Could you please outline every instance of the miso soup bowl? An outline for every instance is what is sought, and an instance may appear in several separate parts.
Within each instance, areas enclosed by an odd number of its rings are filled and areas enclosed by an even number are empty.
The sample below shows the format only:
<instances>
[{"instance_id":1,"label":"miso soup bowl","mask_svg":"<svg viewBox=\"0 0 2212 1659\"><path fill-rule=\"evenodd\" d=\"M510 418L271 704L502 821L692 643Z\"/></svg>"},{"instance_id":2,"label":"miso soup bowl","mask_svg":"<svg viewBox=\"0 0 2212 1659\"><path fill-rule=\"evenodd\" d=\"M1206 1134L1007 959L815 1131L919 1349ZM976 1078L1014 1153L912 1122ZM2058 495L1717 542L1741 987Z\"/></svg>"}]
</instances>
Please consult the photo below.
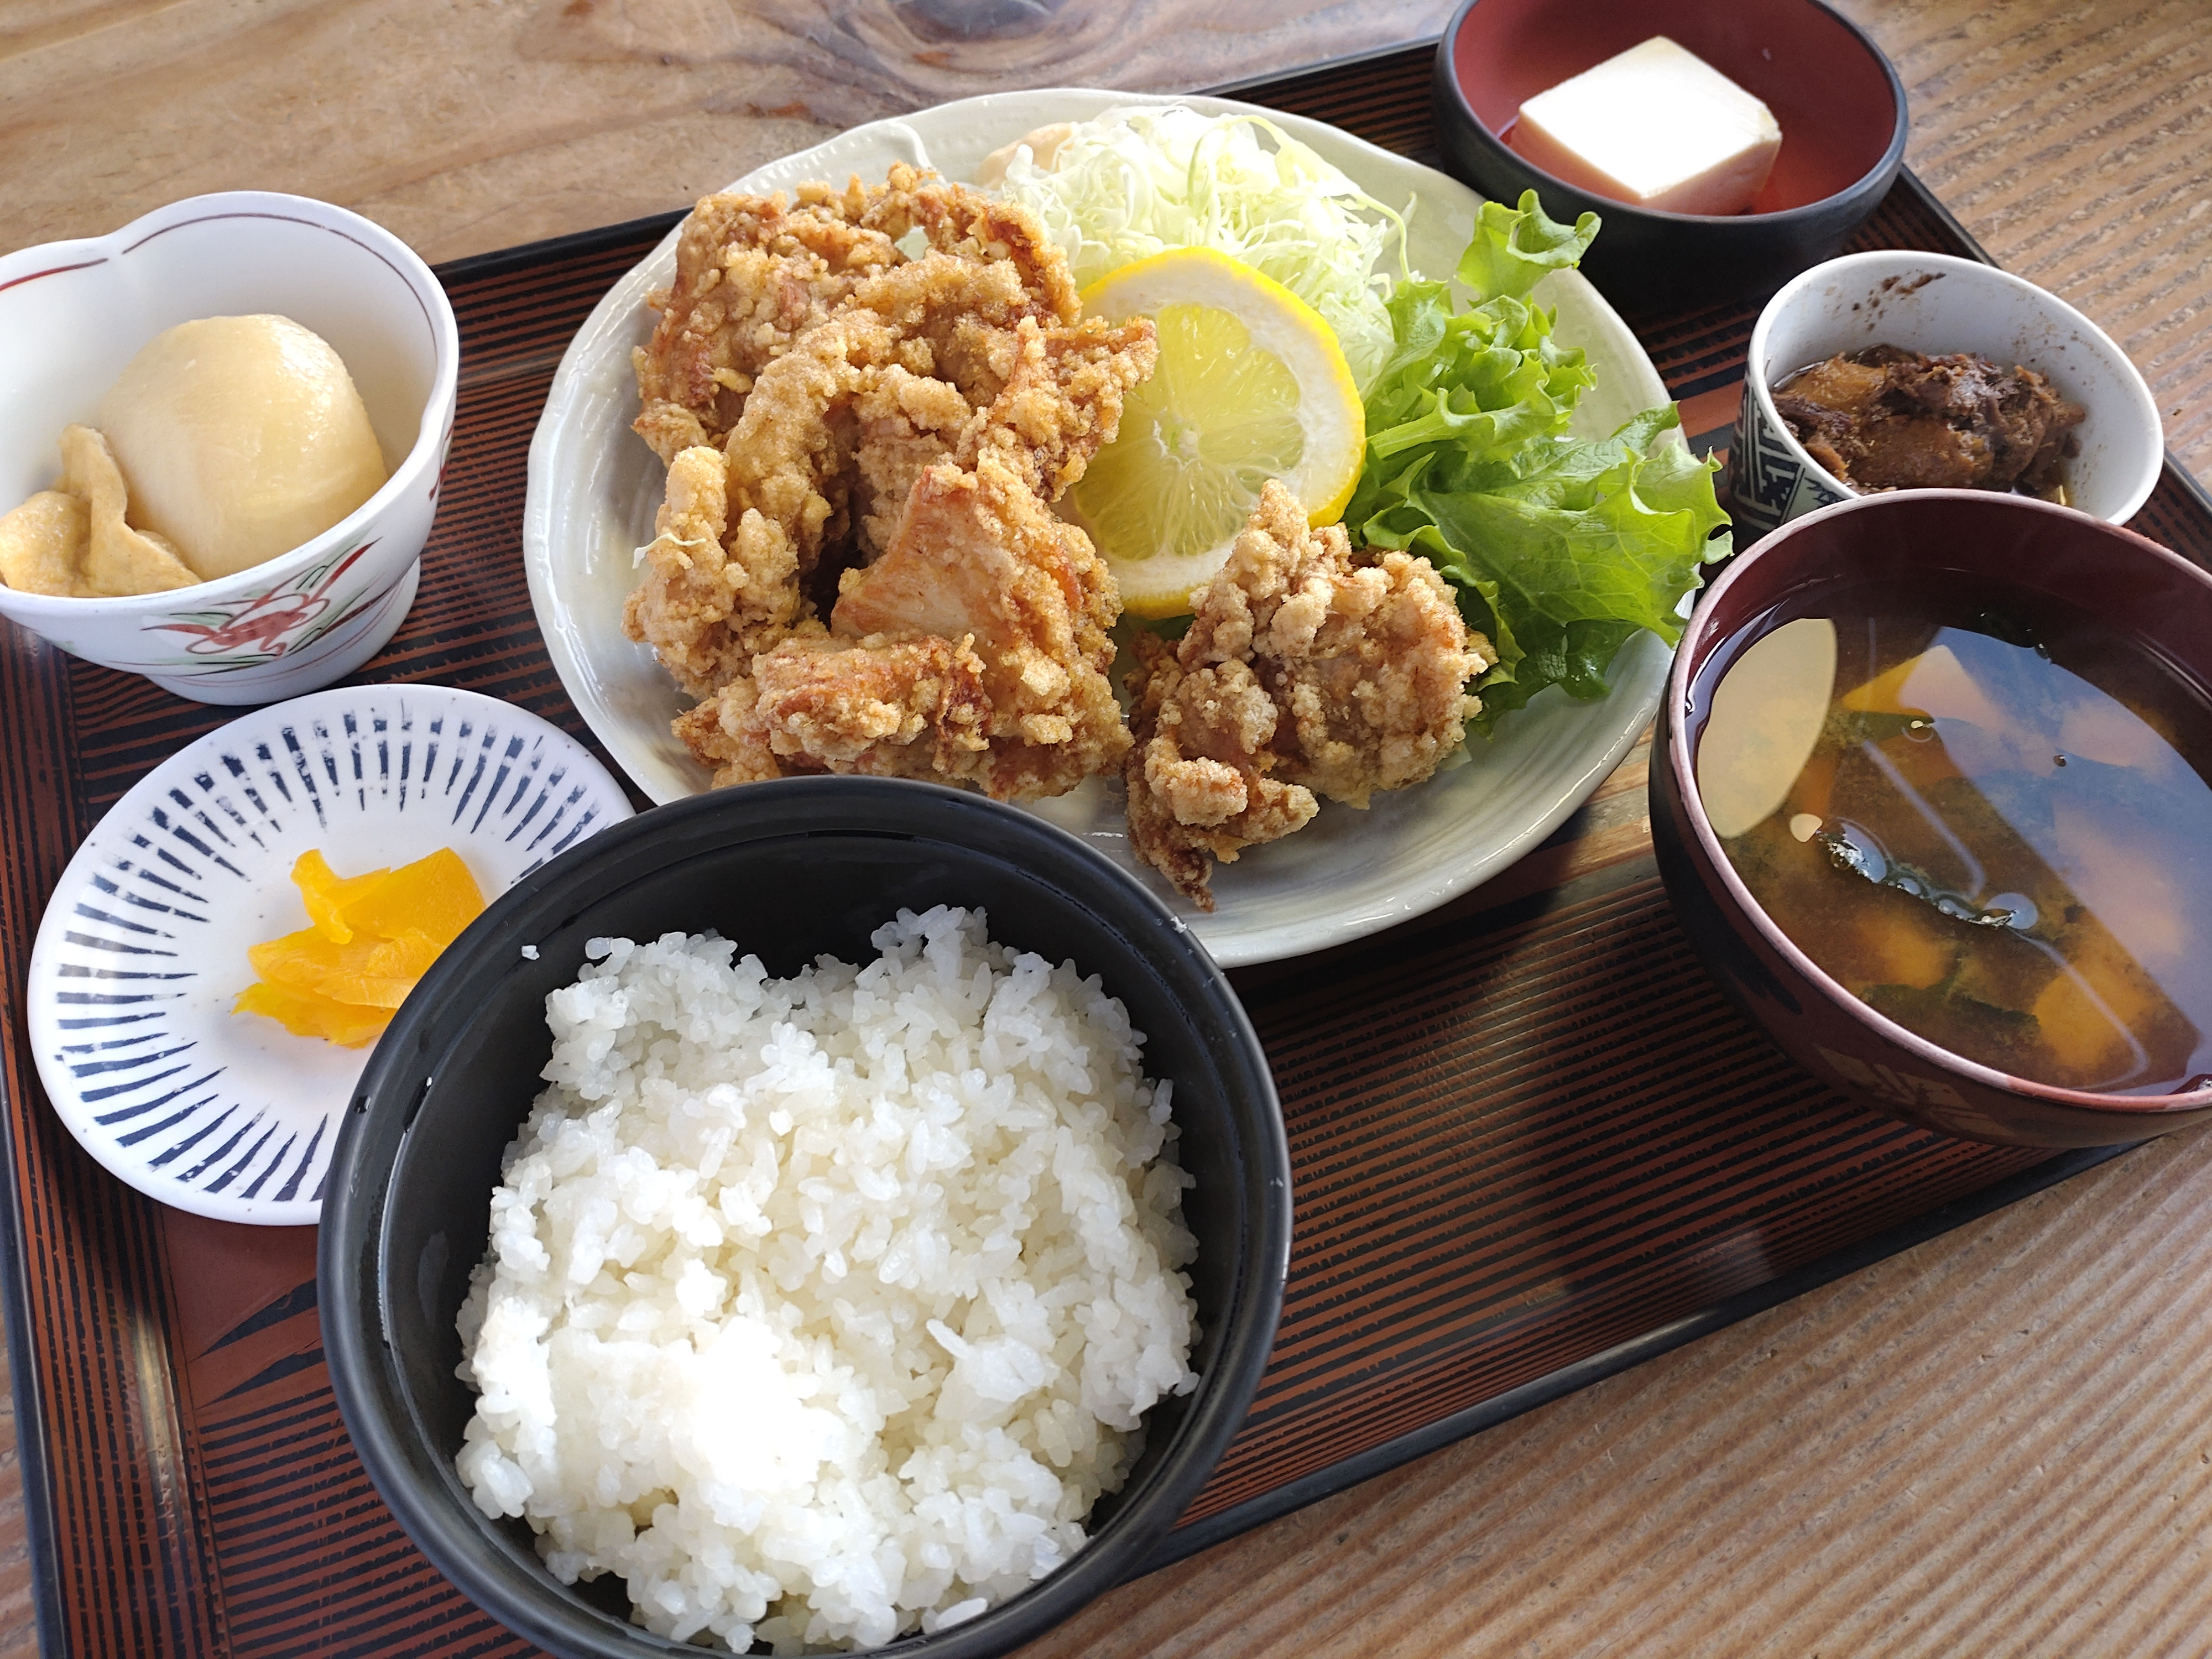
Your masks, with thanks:
<instances>
[{"instance_id":1,"label":"miso soup bowl","mask_svg":"<svg viewBox=\"0 0 2212 1659\"><path fill-rule=\"evenodd\" d=\"M454 1319L488 1241L489 1206L505 1151L544 1086L547 994L575 980L591 939L716 931L785 976L827 951L851 963L874 959L868 936L902 908L983 907L993 939L1098 975L1143 1034L1146 1074L1171 1080L1179 1162L1195 1180L1182 1205L1199 1255L1187 1268L1199 1321L1194 1393L1159 1402L1145 1417L1145 1443L1121 1489L1093 1507L1083 1549L1029 1589L969 1620L880 1649L905 1659L981 1659L1015 1649L1152 1560L1243 1419L1273 1344L1287 1266L1291 1215L1286 1141L1266 1054L1223 972L1164 902L1074 836L1019 810L940 786L892 780L812 777L751 784L690 798L606 829L509 888L437 962L373 1051L334 1154L320 1223L319 1281L324 1335L336 1398L369 1475L416 1544L475 1602L535 1645L565 1659L680 1659L702 1651L633 1625L622 1579L564 1584L541 1561L525 1522L487 1518L454 1468L475 1395L454 1374L462 1352Z\"/></svg>"},{"instance_id":2,"label":"miso soup bowl","mask_svg":"<svg viewBox=\"0 0 2212 1659\"><path fill-rule=\"evenodd\" d=\"M361 393L390 475L370 499L319 537L260 564L191 586L144 595L86 599L21 592L0 584L0 614L63 649L204 703L252 704L283 700L329 684L361 665L391 638L410 610L434 512L456 406L459 347L455 316L437 277L403 241L364 217L320 200L244 191L192 198L155 210L105 237L44 244L0 257L0 514L53 484L59 471L58 440L66 423L95 422L99 401L139 349L173 325L200 318L276 313L313 330L337 350Z\"/></svg>"},{"instance_id":3,"label":"miso soup bowl","mask_svg":"<svg viewBox=\"0 0 2212 1659\"><path fill-rule=\"evenodd\" d=\"M2212 1087L2161 1096L2112 1095L2064 1089L2016 1077L1952 1054L1881 1015L1825 973L1765 915L1730 864L1698 798L1691 690L1705 665L1749 643L1774 608L1840 580L1875 580L1907 597L1934 570L1978 574L2046 597L2141 642L2197 688L2212 687L2212 575L2145 538L2075 511L2027 498L1966 490L1923 490L1853 499L1796 519L1736 560L1698 609L1674 661L1650 783L1650 818L1659 868L1684 930L1722 987L1751 1019L1818 1079L1878 1109L1953 1134L1998 1144L2067 1147L2124 1143L2212 1120Z\"/></svg>"}]
</instances>

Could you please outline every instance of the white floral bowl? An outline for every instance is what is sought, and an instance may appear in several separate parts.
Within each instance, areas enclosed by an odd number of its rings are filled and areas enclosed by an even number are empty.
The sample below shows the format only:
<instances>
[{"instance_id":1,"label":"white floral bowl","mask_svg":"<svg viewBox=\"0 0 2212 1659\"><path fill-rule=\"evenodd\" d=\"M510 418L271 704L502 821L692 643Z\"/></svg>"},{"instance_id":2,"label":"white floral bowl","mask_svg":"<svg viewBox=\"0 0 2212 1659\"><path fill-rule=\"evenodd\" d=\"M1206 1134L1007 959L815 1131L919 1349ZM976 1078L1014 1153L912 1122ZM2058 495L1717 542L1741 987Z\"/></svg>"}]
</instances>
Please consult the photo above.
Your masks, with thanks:
<instances>
[{"instance_id":1,"label":"white floral bowl","mask_svg":"<svg viewBox=\"0 0 2212 1659\"><path fill-rule=\"evenodd\" d=\"M1901 250L1881 250L1838 258L1808 269L1774 294L1755 325L1747 352L1745 388L1731 454L1732 512L1741 543L1791 519L1850 498L1856 493L1813 459L1783 422L1771 398L1775 383L1836 354L1884 344L1933 355L1976 352L2002 365L2033 368L2088 412L2075 434L2081 452L2063 466L2069 506L2108 522L2123 525L2142 506L2157 483L2164 458L2162 431L2152 393L2124 351L2088 319L2052 295L2012 274L1970 258Z\"/></svg>"},{"instance_id":2,"label":"white floral bowl","mask_svg":"<svg viewBox=\"0 0 2212 1659\"><path fill-rule=\"evenodd\" d=\"M59 471L58 441L65 423L92 421L100 398L138 349L162 330L195 318L275 312L320 334L347 363L392 474L368 501L322 535L267 562L197 586L144 596L88 599L30 594L0 586L0 613L77 656L148 678L174 693L208 703L265 703L324 686L361 665L393 635L412 603L455 410L459 343L452 307L431 270L398 238L358 215L319 201L269 192L234 192L193 198L156 210L106 237L46 244L0 257L0 513L52 484Z\"/></svg>"}]
</instances>

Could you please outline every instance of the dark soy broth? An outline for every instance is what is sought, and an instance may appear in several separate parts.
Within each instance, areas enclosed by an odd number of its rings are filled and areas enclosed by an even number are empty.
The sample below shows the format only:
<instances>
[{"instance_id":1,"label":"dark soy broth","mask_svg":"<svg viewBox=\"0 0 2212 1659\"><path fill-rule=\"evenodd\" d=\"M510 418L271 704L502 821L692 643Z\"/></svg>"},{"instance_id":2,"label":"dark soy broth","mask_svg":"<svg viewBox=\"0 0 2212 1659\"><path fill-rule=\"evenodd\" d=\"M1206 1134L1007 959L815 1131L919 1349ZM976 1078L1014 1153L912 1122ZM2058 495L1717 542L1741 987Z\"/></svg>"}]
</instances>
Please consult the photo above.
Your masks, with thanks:
<instances>
[{"instance_id":1,"label":"dark soy broth","mask_svg":"<svg viewBox=\"0 0 2212 1659\"><path fill-rule=\"evenodd\" d=\"M1867 585L1834 585L1787 602L1716 653L1695 684L1692 717L1699 795L1731 863L1768 915L1819 967L1871 1006L1938 1046L2012 1075L2072 1089L2152 1095L2203 1085L2212 1061L2212 702L2141 644L2098 634L2039 595L1940 578L1911 609Z\"/></svg>"}]
</instances>

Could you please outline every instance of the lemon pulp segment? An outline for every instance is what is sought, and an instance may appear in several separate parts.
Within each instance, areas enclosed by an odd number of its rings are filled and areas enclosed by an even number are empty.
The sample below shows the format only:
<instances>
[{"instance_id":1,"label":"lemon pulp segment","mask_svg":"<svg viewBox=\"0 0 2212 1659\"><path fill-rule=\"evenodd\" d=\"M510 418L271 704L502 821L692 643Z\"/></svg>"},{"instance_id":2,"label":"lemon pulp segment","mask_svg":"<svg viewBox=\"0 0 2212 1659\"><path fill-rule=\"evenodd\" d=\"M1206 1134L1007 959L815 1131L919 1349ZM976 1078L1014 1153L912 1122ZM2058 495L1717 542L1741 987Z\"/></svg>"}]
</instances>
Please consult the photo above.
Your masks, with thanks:
<instances>
[{"instance_id":1,"label":"lemon pulp segment","mask_svg":"<svg viewBox=\"0 0 2212 1659\"><path fill-rule=\"evenodd\" d=\"M1154 318L1160 349L1155 375L1127 398L1116 441L1099 452L1068 499L1120 582L1124 608L1141 617L1167 617L1188 609L1190 593L1218 571L1268 479L1279 479L1306 504L1313 524L1332 523L1351 495L1364 454L1364 412L1343 354L1328 325L1292 294L1258 271L1208 249L1176 249L1112 273L1084 294L1086 311L1116 321L1139 313Z\"/></svg>"},{"instance_id":2,"label":"lemon pulp segment","mask_svg":"<svg viewBox=\"0 0 2212 1659\"><path fill-rule=\"evenodd\" d=\"M1266 481L1293 471L1304 452L1304 434L1296 416L1297 382L1278 356L1252 349L1249 331L1233 313L1191 303L1166 307L1156 317L1161 343L1159 368L1125 401L1119 436L1097 457L1082 484L1082 505L1102 551L1123 560L1144 558L1164 550L1206 547L1236 533Z\"/></svg>"}]
</instances>

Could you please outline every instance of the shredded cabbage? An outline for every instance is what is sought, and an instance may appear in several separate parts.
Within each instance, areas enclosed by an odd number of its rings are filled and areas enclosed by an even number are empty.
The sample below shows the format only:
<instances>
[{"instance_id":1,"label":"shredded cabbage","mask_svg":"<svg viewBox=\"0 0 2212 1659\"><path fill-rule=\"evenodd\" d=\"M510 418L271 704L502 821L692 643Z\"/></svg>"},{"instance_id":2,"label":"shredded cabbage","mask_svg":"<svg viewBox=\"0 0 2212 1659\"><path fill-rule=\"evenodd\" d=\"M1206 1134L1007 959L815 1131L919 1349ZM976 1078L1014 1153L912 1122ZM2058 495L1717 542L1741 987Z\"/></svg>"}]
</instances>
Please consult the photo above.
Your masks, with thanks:
<instances>
[{"instance_id":1,"label":"shredded cabbage","mask_svg":"<svg viewBox=\"0 0 2212 1659\"><path fill-rule=\"evenodd\" d=\"M1047 170L1024 145L1006 167L1000 192L1032 210L1066 255L1078 286L1085 288L1112 270L1176 246L1206 246L1255 266L1309 303L1333 329L1363 394L1392 353L1395 335L1386 301L1396 277L1407 274L1404 216L1367 196L1341 171L1262 117L1202 115L1183 106L1118 107L1074 128ZM1381 254L1395 240L1396 270L1377 270Z\"/></svg>"}]
</instances>

